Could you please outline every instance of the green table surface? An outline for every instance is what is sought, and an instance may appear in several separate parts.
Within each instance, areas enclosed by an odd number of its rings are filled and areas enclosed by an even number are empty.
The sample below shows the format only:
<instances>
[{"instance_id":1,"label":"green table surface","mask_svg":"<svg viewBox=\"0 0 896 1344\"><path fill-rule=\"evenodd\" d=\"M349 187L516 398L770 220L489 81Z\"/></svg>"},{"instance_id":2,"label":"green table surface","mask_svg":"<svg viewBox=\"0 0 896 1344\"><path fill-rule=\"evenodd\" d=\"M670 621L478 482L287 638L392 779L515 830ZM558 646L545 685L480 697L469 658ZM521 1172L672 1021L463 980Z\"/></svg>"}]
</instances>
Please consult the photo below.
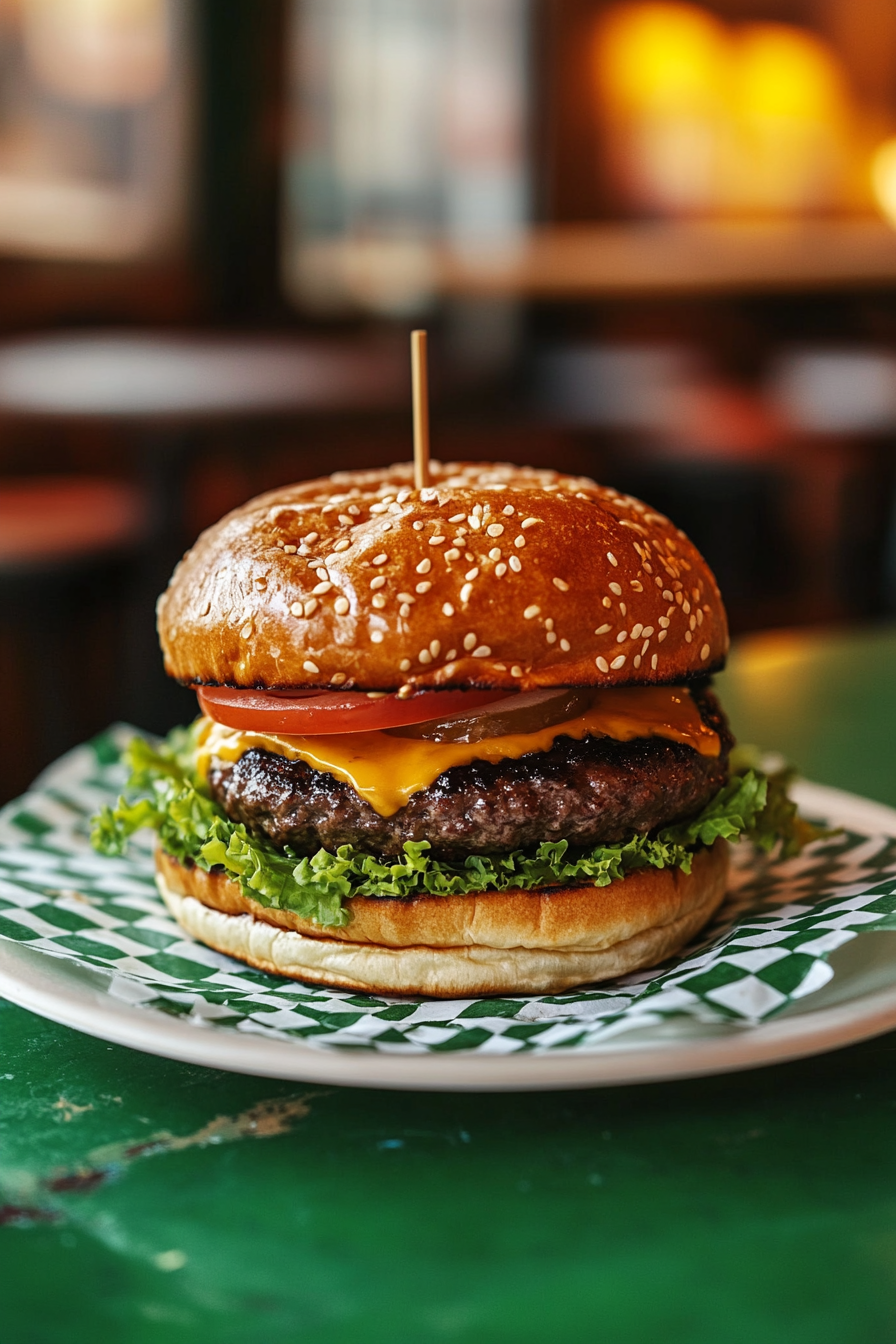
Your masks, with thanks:
<instances>
[{"instance_id":1,"label":"green table surface","mask_svg":"<svg viewBox=\"0 0 896 1344\"><path fill-rule=\"evenodd\" d=\"M278 1083L194 1068L107 1045L0 1002L0 1341L4 1344L78 1344L112 1339L137 1344L270 1344L283 1340L333 1344L414 1344L418 1341L645 1344L878 1344L896 1337L896 1033L811 1060L741 1074L669 1084L552 1094L474 1095L376 1092ZM810 777L896 804L896 631L774 635L741 643L720 683L740 737L785 751Z\"/></svg>"}]
</instances>

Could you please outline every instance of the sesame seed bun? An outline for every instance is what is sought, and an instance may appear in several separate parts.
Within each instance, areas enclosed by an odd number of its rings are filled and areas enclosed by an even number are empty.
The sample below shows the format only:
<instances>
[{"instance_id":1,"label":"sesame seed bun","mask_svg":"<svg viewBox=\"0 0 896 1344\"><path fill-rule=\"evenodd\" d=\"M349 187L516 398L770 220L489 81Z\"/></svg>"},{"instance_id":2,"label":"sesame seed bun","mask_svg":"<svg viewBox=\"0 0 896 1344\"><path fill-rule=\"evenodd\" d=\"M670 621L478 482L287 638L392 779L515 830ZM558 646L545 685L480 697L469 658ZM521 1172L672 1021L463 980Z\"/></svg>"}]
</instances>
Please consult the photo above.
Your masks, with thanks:
<instances>
[{"instance_id":1,"label":"sesame seed bun","mask_svg":"<svg viewBox=\"0 0 896 1344\"><path fill-rule=\"evenodd\" d=\"M275 490L250 501L207 530L179 564L157 610L166 671L184 683L259 688L354 688L365 690L489 687L527 690L558 685L606 686L676 682L720 668L728 648L727 620L714 577L698 551L672 523L640 502L586 479L505 465L431 463L431 488L414 491L411 465L336 475Z\"/></svg>"},{"instance_id":2,"label":"sesame seed bun","mask_svg":"<svg viewBox=\"0 0 896 1344\"><path fill-rule=\"evenodd\" d=\"M352 990L449 998L471 995L557 992L587 982L609 979L661 961L681 949L707 923L723 899L728 871L728 845L722 841L696 854L690 876L677 869L640 869L609 885L401 899L356 898L348 903L352 918L346 928L325 930L289 911L263 907L223 873L185 867L158 850L157 883L167 907L182 926L202 942L262 970L309 982Z\"/></svg>"}]
</instances>

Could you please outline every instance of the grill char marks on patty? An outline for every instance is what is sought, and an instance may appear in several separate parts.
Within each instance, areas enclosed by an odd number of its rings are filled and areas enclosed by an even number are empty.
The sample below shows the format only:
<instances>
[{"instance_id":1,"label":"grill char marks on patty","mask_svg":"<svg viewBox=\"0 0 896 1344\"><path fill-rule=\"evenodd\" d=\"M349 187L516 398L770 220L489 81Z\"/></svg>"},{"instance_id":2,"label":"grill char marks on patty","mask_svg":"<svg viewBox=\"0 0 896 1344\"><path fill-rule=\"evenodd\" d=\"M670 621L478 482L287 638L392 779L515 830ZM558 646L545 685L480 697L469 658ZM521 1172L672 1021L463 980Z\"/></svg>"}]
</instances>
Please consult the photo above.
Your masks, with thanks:
<instances>
[{"instance_id":1,"label":"grill char marks on patty","mask_svg":"<svg viewBox=\"0 0 896 1344\"><path fill-rule=\"evenodd\" d=\"M721 735L721 756L705 758L688 746L658 738L643 738L624 743L603 737L580 740L559 737L551 750L493 764L480 762L450 768L391 817L382 817L347 784L326 773L259 748L250 749L235 764L213 761L208 776L212 796L233 821L244 823L250 832L305 855L347 843L382 856L400 855L404 841L431 841L434 857L461 860L471 853L500 853L565 838L572 845L612 844L696 814L728 780L728 753L733 742L725 716L711 689L692 691L704 721Z\"/></svg>"}]
</instances>

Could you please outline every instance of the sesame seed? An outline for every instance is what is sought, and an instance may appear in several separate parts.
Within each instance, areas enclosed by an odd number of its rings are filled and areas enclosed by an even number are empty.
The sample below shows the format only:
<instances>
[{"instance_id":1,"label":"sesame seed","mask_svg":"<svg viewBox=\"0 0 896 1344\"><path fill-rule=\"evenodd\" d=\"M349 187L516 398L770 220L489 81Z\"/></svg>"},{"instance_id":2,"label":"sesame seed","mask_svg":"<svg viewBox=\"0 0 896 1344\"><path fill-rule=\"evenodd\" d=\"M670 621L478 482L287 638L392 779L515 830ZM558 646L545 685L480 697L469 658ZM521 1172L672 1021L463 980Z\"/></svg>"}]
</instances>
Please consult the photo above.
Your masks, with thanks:
<instances>
[{"instance_id":1,"label":"sesame seed","mask_svg":"<svg viewBox=\"0 0 896 1344\"><path fill-rule=\"evenodd\" d=\"M319 604L316 597L313 597L304 602L303 613L306 618L311 616L317 608Z\"/></svg>"},{"instance_id":2,"label":"sesame seed","mask_svg":"<svg viewBox=\"0 0 896 1344\"><path fill-rule=\"evenodd\" d=\"M405 618L409 616L411 608L409 604L403 603L399 609L399 613L400 617Z\"/></svg>"},{"instance_id":3,"label":"sesame seed","mask_svg":"<svg viewBox=\"0 0 896 1344\"><path fill-rule=\"evenodd\" d=\"M514 546L518 548L524 547L526 543L524 535L518 535L514 541Z\"/></svg>"},{"instance_id":4,"label":"sesame seed","mask_svg":"<svg viewBox=\"0 0 896 1344\"><path fill-rule=\"evenodd\" d=\"M611 599L608 597L604 597L602 600L602 605L606 608L610 608L612 605Z\"/></svg>"},{"instance_id":5,"label":"sesame seed","mask_svg":"<svg viewBox=\"0 0 896 1344\"><path fill-rule=\"evenodd\" d=\"M539 522L539 519L532 517L528 517L521 521L520 525L523 529L527 529Z\"/></svg>"},{"instance_id":6,"label":"sesame seed","mask_svg":"<svg viewBox=\"0 0 896 1344\"><path fill-rule=\"evenodd\" d=\"M455 648L451 648L446 655L446 662L451 663L456 657L457 652Z\"/></svg>"},{"instance_id":7,"label":"sesame seed","mask_svg":"<svg viewBox=\"0 0 896 1344\"><path fill-rule=\"evenodd\" d=\"M431 641L429 647L431 653L434 658L438 656L441 648L440 641L436 639Z\"/></svg>"},{"instance_id":8,"label":"sesame seed","mask_svg":"<svg viewBox=\"0 0 896 1344\"><path fill-rule=\"evenodd\" d=\"M630 580L630 585L634 591L639 592L643 592L643 586L641 582L637 580Z\"/></svg>"},{"instance_id":9,"label":"sesame seed","mask_svg":"<svg viewBox=\"0 0 896 1344\"><path fill-rule=\"evenodd\" d=\"M351 544L350 540L343 539L335 544L334 549L334 553L340 553L350 548Z\"/></svg>"},{"instance_id":10,"label":"sesame seed","mask_svg":"<svg viewBox=\"0 0 896 1344\"><path fill-rule=\"evenodd\" d=\"M698 608L696 614L697 621L698 625L702 626L704 618L703 611Z\"/></svg>"},{"instance_id":11,"label":"sesame seed","mask_svg":"<svg viewBox=\"0 0 896 1344\"><path fill-rule=\"evenodd\" d=\"M675 593L675 600L678 605L682 605L683 600L682 595L680 591Z\"/></svg>"},{"instance_id":12,"label":"sesame seed","mask_svg":"<svg viewBox=\"0 0 896 1344\"><path fill-rule=\"evenodd\" d=\"M614 567L618 567L618 562L616 558L613 553L608 551L606 554L607 558Z\"/></svg>"},{"instance_id":13,"label":"sesame seed","mask_svg":"<svg viewBox=\"0 0 896 1344\"><path fill-rule=\"evenodd\" d=\"M442 611L446 617L450 617L454 615L454 608L451 603L446 602L443 604Z\"/></svg>"},{"instance_id":14,"label":"sesame seed","mask_svg":"<svg viewBox=\"0 0 896 1344\"><path fill-rule=\"evenodd\" d=\"M471 632L465 636L463 643L465 650L470 651L477 645L477 636Z\"/></svg>"},{"instance_id":15,"label":"sesame seed","mask_svg":"<svg viewBox=\"0 0 896 1344\"><path fill-rule=\"evenodd\" d=\"M569 641L563 637L560 641L560 645L561 649L565 652L569 652L571 647Z\"/></svg>"},{"instance_id":16,"label":"sesame seed","mask_svg":"<svg viewBox=\"0 0 896 1344\"><path fill-rule=\"evenodd\" d=\"M382 642L384 637L383 632L379 630L374 630L370 632L371 642L378 644Z\"/></svg>"},{"instance_id":17,"label":"sesame seed","mask_svg":"<svg viewBox=\"0 0 896 1344\"><path fill-rule=\"evenodd\" d=\"M380 553L372 559L371 563L375 566L379 566L385 564L389 557L384 553Z\"/></svg>"},{"instance_id":18,"label":"sesame seed","mask_svg":"<svg viewBox=\"0 0 896 1344\"><path fill-rule=\"evenodd\" d=\"M596 665L601 672L606 673L609 671L609 666L605 658L599 655L596 659Z\"/></svg>"},{"instance_id":19,"label":"sesame seed","mask_svg":"<svg viewBox=\"0 0 896 1344\"><path fill-rule=\"evenodd\" d=\"M347 674L340 672L336 672L331 678L331 684L336 685L343 684L347 679Z\"/></svg>"},{"instance_id":20,"label":"sesame seed","mask_svg":"<svg viewBox=\"0 0 896 1344\"><path fill-rule=\"evenodd\" d=\"M510 670L512 677L518 678L522 677L523 673L522 668L518 665L513 665Z\"/></svg>"},{"instance_id":21,"label":"sesame seed","mask_svg":"<svg viewBox=\"0 0 896 1344\"><path fill-rule=\"evenodd\" d=\"M628 638L628 630L623 630L617 635L616 639L617 643L625 642Z\"/></svg>"},{"instance_id":22,"label":"sesame seed","mask_svg":"<svg viewBox=\"0 0 896 1344\"><path fill-rule=\"evenodd\" d=\"M294 545L284 545L283 549L285 553L290 554L295 554L298 548Z\"/></svg>"},{"instance_id":23,"label":"sesame seed","mask_svg":"<svg viewBox=\"0 0 896 1344\"><path fill-rule=\"evenodd\" d=\"M636 655L633 659L633 664L636 669L640 667L641 661L641 655Z\"/></svg>"},{"instance_id":24,"label":"sesame seed","mask_svg":"<svg viewBox=\"0 0 896 1344\"><path fill-rule=\"evenodd\" d=\"M467 520L473 530L478 530L481 526L481 517L474 515L470 515Z\"/></svg>"},{"instance_id":25,"label":"sesame seed","mask_svg":"<svg viewBox=\"0 0 896 1344\"><path fill-rule=\"evenodd\" d=\"M431 582L427 581L423 581L415 586L416 593L420 594L424 594L430 590L432 586Z\"/></svg>"},{"instance_id":26,"label":"sesame seed","mask_svg":"<svg viewBox=\"0 0 896 1344\"><path fill-rule=\"evenodd\" d=\"M528 620L540 614L540 608L538 605L532 604L523 611L524 619Z\"/></svg>"},{"instance_id":27,"label":"sesame seed","mask_svg":"<svg viewBox=\"0 0 896 1344\"><path fill-rule=\"evenodd\" d=\"M465 575L465 579L468 581L472 581L477 577L479 573L479 567L475 567L469 571Z\"/></svg>"},{"instance_id":28,"label":"sesame seed","mask_svg":"<svg viewBox=\"0 0 896 1344\"><path fill-rule=\"evenodd\" d=\"M659 631L657 638L658 642L662 642L666 637L668 632L665 628Z\"/></svg>"},{"instance_id":29,"label":"sesame seed","mask_svg":"<svg viewBox=\"0 0 896 1344\"><path fill-rule=\"evenodd\" d=\"M625 654L615 657L610 664L611 669L617 670L625 664L626 660Z\"/></svg>"},{"instance_id":30,"label":"sesame seed","mask_svg":"<svg viewBox=\"0 0 896 1344\"><path fill-rule=\"evenodd\" d=\"M460 551L456 548L453 547L445 552L445 557L446 561L452 561L457 560L460 556Z\"/></svg>"},{"instance_id":31,"label":"sesame seed","mask_svg":"<svg viewBox=\"0 0 896 1344\"><path fill-rule=\"evenodd\" d=\"M513 506L508 504L503 508L502 513L506 516L511 516L516 512Z\"/></svg>"},{"instance_id":32,"label":"sesame seed","mask_svg":"<svg viewBox=\"0 0 896 1344\"><path fill-rule=\"evenodd\" d=\"M649 639L645 639L642 645L641 652L642 656L646 653L649 646Z\"/></svg>"},{"instance_id":33,"label":"sesame seed","mask_svg":"<svg viewBox=\"0 0 896 1344\"><path fill-rule=\"evenodd\" d=\"M432 563L429 558L425 558L420 561L416 567L416 572L420 574L426 574L432 569Z\"/></svg>"},{"instance_id":34,"label":"sesame seed","mask_svg":"<svg viewBox=\"0 0 896 1344\"><path fill-rule=\"evenodd\" d=\"M509 563L511 570L516 573L520 572L522 567L521 562L517 556L511 555L509 558Z\"/></svg>"},{"instance_id":35,"label":"sesame seed","mask_svg":"<svg viewBox=\"0 0 896 1344\"><path fill-rule=\"evenodd\" d=\"M317 542L319 538L319 533L315 531L312 531L303 538L304 542L310 546Z\"/></svg>"},{"instance_id":36,"label":"sesame seed","mask_svg":"<svg viewBox=\"0 0 896 1344\"><path fill-rule=\"evenodd\" d=\"M317 674L319 673L319 667L313 662L309 660L303 661L303 670L310 673Z\"/></svg>"},{"instance_id":37,"label":"sesame seed","mask_svg":"<svg viewBox=\"0 0 896 1344\"><path fill-rule=\"evenodd\" d=\"M301 617L303 614L303 608L302 603L292 603L290 607L291 614L296 617Z\"/></svg>"},{"instance_id":38,"label":"sesame seed","mask_svg":"<svg viewBox=\"0 0 896 1344\"><path fill-rule=\"evenodd\" d=\"M554 628L555 623L553 618L547 618L545 621L545 625L546 629L551 630Z\"/></svg>"},{"instance_id":39,"label":"sesame seed","mask_svg":"<svg viewBox=\"0 0 896 1344\"><path fill-rule=\"evenodd\" d=\"M399 667L400 671L404 673L408 671L411 666L411 661L406 658L401 660Z\"/></svg>"},{"instance_id":40,"label":"sesame seed","mask_svg":"<svg viewBox=\"0 0 896 1344\"><path fill-rule=\"evenodd\" d=\"M700 658L704 661L708 659L710 652L710 647L708 643L705 643L702 647L700 651Z\"/></svg>"},{"instance_id":41,"label":"sesame seed","mask_svg":"<svg viewBox=\"0 0 896 1344\"><path fill-rule=\"evenodd\" d=\"M658 623L661 628L664 629L668 628L670 624L670 619L666 616L658 618Z\"/></svg>"},{"instance_id":42,"label":"sesame seed","mask_svg":"<svg viewBox=\"0 0 896 1344\"><path fill-rule=\"evenodd\" d=\"M326 568L322 566L320 566L315 570L317 578L321 581L325 581L329 580L329 574Z\"/></svg>"},{"instance_id":43,"label":"sesame seed","mask_svg":"<svg viewBox=\"0 0 896 1344\"><path fill-rule=\"evenodd\" d=\"M557 577L554 577L552 581L554 586L561 592L565 592L569 591L569 584Z\"/></svg>"},{"instance_id":44,"label":"sesame seed","mask_svg":"<svg viewBox=\"0 0 896 1344\"><path fill-rule=\"evenodd\" d=\"M380 593L375 593L372 599L372 606L377 609L383 609L386 605L386 599L384 595Z\"/></svg>"},{"instance_id":45,"label":"sesame seed","mask_svg":"<svg viewBox=\"0 0 896 1344\"><path fill-rule=\"evenodd\" d=\"M443 544L446 539L445 535L435 535L429 539L429 543L431 546Z\"/></svg>"},{"instance_id":46,"label":"sesame seed","mask_svg":"<svg viewBox=\"0 0 896 1344\"><path fill-rule=\"evenodd\" d=\"M658 662L658 654L654 653L651 659L651 669L656 670Z\"/></svg>"},{"instance_id":47,"label":"sesame seed","mask_svg":"<svg viewBox=\"0 0 896 1344\"><path fill-rule=\"evenodd\" d=\"M328 592L333 588L333 584L328 581L319 582L312 590L313 595L322 595Z\"/></svg>"},{"instance_id":48,"label":"sesame seed","mask_svg":"<svg viewBox=\"0 0 896 1344\"><path fill-rule=\"evenodd\" d=\"M411 684L403 684L396 693L396 698L402 700L406 699L412 694L413 688ZM401 667L402 672L410 669L410 664L409 660L403 660Z\"/></svg>"},{"instance_id":49,"label":"sesame seed","mask_svg":"<svg viewBox=\"0 0 896 1344\"><path fill-rule=\"evenodd\" d=\"M693 638L692 634L689 630L685 632L685 641L690 644Z\"/></svg>"},{"instance_id":50,"label":"sesame seed","mask_svg":"<svg viewBox=\"0 0 896 1344\"><path fill-rule=\"evenodd\" d=\"M619 608L622 615L625 616L627 615L627 608L625 602L619 602Z\"/></svg>"},{"instance_id":51,"label":"sesame seed","mask_svg":"<svg viewBox=\"0 0 896 1344\"><path fill-rule=\"evenodd\" d=\"M252 633L252 627L251 623L248 623L241 628L240 634L243 639L248 639Z\"/></svg>"},{"instance_id":52,"label":"sesame seed","mask_svg":"<svg viewBox=\"0 0 896 1344\"><path fill-rule=\"evenodd\" d=\"M637 639L640 635L643 628L642 623L637 623L632 627L631 634L632 639Z\"/></svg>"},{"instance_id":53,"label":"sesame seed","mask_svg":"<svg viewBox=\"0 0 896 1344\"><path fill-rule=\"evenodd\" d=\"M646 626L642 628L642 633L644 637L648 638L653 636L654 632L654 626Z\"/></svg>"},{"instance_id":54,"label":"sesame seed","mask_svg":"<svg viewBox=\"0 0 896 1344\"><path fill-rule=\"evenodd\" d=\"M419 661L424 664L428 664L432 662L432 655L428 649L424 649L419 652L418 657Z\"/></svg>"},{"instance_id":55,"label":"sesame seed","mask_svg":"<svg viewBox=\"0 0 896 1344\"><path fill-rule=\"evenodd\" d=\"M461 523L465 520L466 514L460 513L450 517L448 521L453 524Z\"/></svg>"},{"instance_id":56,"label":"sesame seed","mask_svg":"<svg viewBox=\"0 0 896 1344\"><path fill-rule=\"evenodd\" d=\"M500 560L502 552L499 548L496 547L491 549L488 553L490 559L494 561Z\"/></svg>"},{"instance_id":57,"label":"sesame seed","mask_svg":"<svg viewBox=\"0 0 896 1344\"><path fill-rule=\"evenodd\" d=\"M662 593L663 598L668 602L671 602L673 599L673 594L669 589L664 589Z\"/></svg>"},{"instance_id":58,"label":"sesame seed","mask_svg":"<svg viewBox=\"0 0 896 1344\"><path fill-rule=\"evenodd\" d=\"M345 526L351 525L352 521L351 515L343 514L339 514L338 519L339 523Z\"/></svg>"},{"instance_id":59,"label":"sesame seed","mask_svg":"<svg viewBox=\"0 0 896 1344\"><path fill-rule=\"evenodd\" d=\"M408 487L400 491L396 498L396 502L400 504L405 502L410 496L412 492Z\"/></svg>"},{"instance_id":60,"label":"sesame seed","mask_svg":"<svg viewBox=\"0 0 896 1344\"><path fill-rule=\"evenodd\" d=\"M495 575L500 578L507 572L507 565L502 562L497 564L495 570Z\"/></svg>"},{"instance_id":61,"label":"sesame seed","mask_svg":"<svg viewBox=\"0 0 896 1344\"><path fill-rule=\"evenodd\" d=\"M473 657L481 658L490 656L491 652L491 648L486 645L481 645L473 650Z\"/></svg>"},{"instance_id":62,"label":"sesame seed","mask_svg":"<svg viewBox=\"0 0 896 1344\"><path fill-rule=\"evenodd\" d=\"M399 592L397 595L399 601L405 603L412 604L415 602L415 598L411 594L404 592Z\"/></svg>"},{"instance_id":63,"label":"sesame seed","mask_svg":"<svg viewBox=\"0 0 896 1344\"><path fill-rule=\"evenodd\" d=\"M487 534L492 537L497 537L503 534L504 530L504 525L499 523L494 523L489 525L486 529Z\"/></svg>"},{"instance_id":64,"label":"sesame seed","mask_svg":"<svg viewBox=\"0 0 896 1344\"><path fill-rule=\"evenodd\" d=\"M381 575L371 580L370 585L371 590L377 590L386 585L386 577Z\"/></svg>"},{"instance_id":65,"label":"sesame seed","mask_svg":"<svg viewBox=\"0 0 896 1344\"><path fill-rule=\"evenodd\" d=\"M334 604L334 610L338 615L346 614L349 610L350 605L348 599L343 596L338 598L337 598Z\"/></svg>"},{"instance_id":66,"label":"sesame seed","mask_svg":"<svg viewBox=\"0 0 896 1344\"><path fill-rule=\"evenodd\" d=\"M557 634L553 631L546 631L546 640L548 644L553 645L557 640Z\"/></svg>"},{"instance_id":67,"label":"sesame seed","mask_svg":"<svg viewBox=\"0 0 896 1344\"><path fill-rule=\"evenodd\" d=\"M414 530L421 531L424 527L424 523L418 520L413 523Z\"/></svg>"},{"instance_id":68,"label":"sesame seed","mask_svg":"<svg viewBox=\"0 0 896 1344\"><path fill-rule=\"evenodd\" d=\"M618 583L612 582L608 585L611 592L612 592L617 596L621 596L622 591L621 587Z\"/></svg>"},{"instance_id":69,"label":"sesame seed","mask_svg":"<svg viewBox=\"0 0 896 1344\"><path fill-rule=\"evenodd\" d=\"M598 635L604 634L610 631L612 627L609 623L605 623L597 628L594 633Z\"/></svg>"},{"instance_id":70,"label":"sesame seed","mask_svg":"<svg viewBox=\"0 0 896 1344\"><path fill-rule=\"evenodd\" d=\"M689 618L689 627L692 632L696 626L696 616L692 613Z\"/></svg>"}]
</instances>

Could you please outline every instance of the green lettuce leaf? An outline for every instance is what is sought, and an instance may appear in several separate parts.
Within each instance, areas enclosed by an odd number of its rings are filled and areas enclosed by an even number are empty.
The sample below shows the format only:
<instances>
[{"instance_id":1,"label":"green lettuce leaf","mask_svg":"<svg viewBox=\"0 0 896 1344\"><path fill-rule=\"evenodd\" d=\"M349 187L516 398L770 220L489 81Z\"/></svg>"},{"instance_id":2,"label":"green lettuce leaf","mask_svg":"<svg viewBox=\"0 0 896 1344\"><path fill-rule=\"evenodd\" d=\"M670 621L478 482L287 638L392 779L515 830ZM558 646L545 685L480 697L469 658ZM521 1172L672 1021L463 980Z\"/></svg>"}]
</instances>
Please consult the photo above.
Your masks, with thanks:
<instances>
[{"instance_id":1,"label":"green lettuce leaf","mask_svg":"<svg viewBox=\"0 0 896 1344\"><path fill-rule=\"evenodd\" d=\"M156 831L161 847L174 858L207 871L220 867L238 882L244 893L266 906L288 909L324 927L345 926L351 917L345 902L356 896L405 897L534 888L592 881L599 888L631 871L648 866L690 870L694 853L718 839L750 838L766 852L779 845L784 855L793 854L823 833L799 817L786 792L790 774L767 775L745 764L695 818L648 835L635 834L622 844L582 849L561 841L499 855L470 855L460 864L433 859L428 842L406 842L401 857L381 858L347 845L305 856L251 835L242 824L231 822L212 800L205 785L192 768L196 750L191 729L177 729L159 746L135 737L124 754L131 771L127 794L95 816L91 842L102 854L123 855L130 836L145 827Z\"/></svg>"}]
</instances>

